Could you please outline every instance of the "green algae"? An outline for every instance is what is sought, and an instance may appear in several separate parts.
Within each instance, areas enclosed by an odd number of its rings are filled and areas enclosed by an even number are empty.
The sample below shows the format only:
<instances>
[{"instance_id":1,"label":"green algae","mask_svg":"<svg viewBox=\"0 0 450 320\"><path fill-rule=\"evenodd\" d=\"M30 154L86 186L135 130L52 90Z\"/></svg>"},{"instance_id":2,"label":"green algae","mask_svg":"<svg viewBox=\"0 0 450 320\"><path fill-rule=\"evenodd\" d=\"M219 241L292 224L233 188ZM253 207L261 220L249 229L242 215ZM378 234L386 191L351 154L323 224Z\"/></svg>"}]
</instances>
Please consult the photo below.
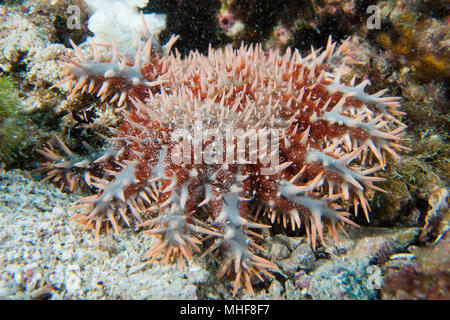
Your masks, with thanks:
<instances>
[{"instance_id":1,"label":"green algae","mask_svg":"<svg viewBox=\"0 0 450 320\"><path fill-rule=\"evenodd\" d=\"M0 80L0 163L3 163L7 165L20 161L20 159L24 157L23 152L28 147L29 126L24 115L20 112L19 107L21 103L14 85L14 81L9 77L1 77Z\"/></svg>"}]
</instances>

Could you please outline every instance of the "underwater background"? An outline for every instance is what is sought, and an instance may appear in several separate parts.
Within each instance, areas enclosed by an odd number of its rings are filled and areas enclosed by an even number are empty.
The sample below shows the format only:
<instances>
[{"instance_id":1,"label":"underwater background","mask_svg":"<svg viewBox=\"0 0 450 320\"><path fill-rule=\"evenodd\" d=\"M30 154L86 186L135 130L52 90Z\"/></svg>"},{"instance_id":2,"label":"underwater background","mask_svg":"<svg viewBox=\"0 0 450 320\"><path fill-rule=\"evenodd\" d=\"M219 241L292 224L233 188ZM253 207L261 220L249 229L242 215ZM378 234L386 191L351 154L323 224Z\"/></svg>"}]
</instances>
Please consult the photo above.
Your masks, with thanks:
<instances>
[{"instance_id":1,"label":"underwater background","mask_svg":"<svg viewBox=\"0 0 450 320\"><path fill-rule=\"evenodd\" d=\"M68 0L0 1L0 264L0 298L11 299L359 299L450 299L449 222L448 196L449 176L449 36L450 8L447 1L425 1L291 0L285 1L227 0L122 0ZM399 151L399 160L389 159L376 175L386 179L376 185L388 192L372 191L366 197L371 209L369 223L363 213L349 218L361 227L347 225L337 244L331 241L312 248L303 229L293 231L276 223L261 232L262 256L277 267L271 278L252 278L253 295L245 285L235 294L233 287L234 277L217 280L222 259L194 253L194 259L181 269L177 263L148 263L145 254L155 243L157 237L145 235L136 228L121 228L119 234L104 232L97 240L94 232L84 230L73 220L76 201L95 193L96 186L83 186L86 175L75 165L62 175L49 174L48 160L39 150L55 155L52 161L63 162L67 154L80 162L105 150L112 128L120 128L123 120L121 113L97 95L89 92L72 92L59 84L67 74L67 66L61 63L63 57L76 55L76 48L86 49L91 38L98 43L116 43L121 49L131 48L144 19L148 30L161 44L170 43L169 49L186 58L193 50L207 56L210 48L240 47L241 43L258 44L266 52L298 49L303 58L315 49L327 47L329 39L339 43L348 38L355 63L345 73L345 82L356 77L356 84L368 79L372 85L366 89L371 95L386 88L389 96L400 97L399 118L407 127L401 141L408 150ZM171 43L172 35L179 35L177 42ZM270 225L268 216L262 222Z\"/></svg>"}]
</instances>

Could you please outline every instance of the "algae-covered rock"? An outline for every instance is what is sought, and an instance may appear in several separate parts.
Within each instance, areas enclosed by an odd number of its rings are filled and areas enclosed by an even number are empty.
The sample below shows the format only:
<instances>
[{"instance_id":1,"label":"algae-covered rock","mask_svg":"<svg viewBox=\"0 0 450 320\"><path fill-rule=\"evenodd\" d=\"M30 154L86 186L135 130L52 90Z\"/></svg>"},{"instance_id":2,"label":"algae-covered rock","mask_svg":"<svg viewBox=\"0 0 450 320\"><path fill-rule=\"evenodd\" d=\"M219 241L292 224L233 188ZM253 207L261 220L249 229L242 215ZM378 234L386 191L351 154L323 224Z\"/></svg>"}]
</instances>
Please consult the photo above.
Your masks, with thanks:
<instances>
[{"instance_id":1,"label":"algae-covered rock","mask_svg":"<svg viewBox=\"0 0 450 320\"><path fill-rule=\"evenodd\" d=\"M408 260L399 265L385 265L384 268L385 275L382 290L382 299L410 299L414 300L421 299L442 299L446 300L450 299L450 257L449 253L450 247L449 236L448 232L437 244L422 248L416 247L410 249L414 256L413 262Z\"/></svg>"},{"instance_id":2,"label":"algae-covered rock","mask_svg":"<svg viewBox=\"0 0 450 320\"><path fill-rule=\"evenodd\" d=\"M34 141L30 136L33 127L21 111L21 102L14 87L13 82L10 78L4 78L0 78L0 162L9 165L14 163L23 162L23 160L29 160L30 154L30 149Z\"/></svg>"}]
</instances>

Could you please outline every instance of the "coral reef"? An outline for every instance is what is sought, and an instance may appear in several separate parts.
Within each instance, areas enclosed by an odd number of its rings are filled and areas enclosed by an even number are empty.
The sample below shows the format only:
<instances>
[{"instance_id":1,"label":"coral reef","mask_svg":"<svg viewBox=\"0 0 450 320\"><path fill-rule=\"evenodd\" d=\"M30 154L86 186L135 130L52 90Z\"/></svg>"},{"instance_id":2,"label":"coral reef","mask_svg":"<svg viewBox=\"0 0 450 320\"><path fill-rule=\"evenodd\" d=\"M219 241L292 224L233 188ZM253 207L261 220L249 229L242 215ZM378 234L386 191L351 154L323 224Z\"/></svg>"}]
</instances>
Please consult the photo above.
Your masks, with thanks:
<instances>
[{"instance_id":1,"label":"coral reef","mask_svg":"<svg viewBox=\"0 0 450 320\"><path fill-rule=\"evenodd\" d=\"M21 121L18 129L10 126L19 136L21 132L27 131L20 143L27 143L30 148L16 161L7 165L33 168L37 165L34 159L33 147L39 146L56 132L76 153L80 152L81 140L85 140L90 144L97 147L102 140L92 132L106 133L107 127L117 125L119 118L105 104L90 97L78 95L75 99L71 100L57 90L49 90L50 86L58 81L64 75L64 67L59 64L59 58L69 52L64 43L70 44L68 38L83 42L88 28L83 28L84 11L81 10L81 26L83 30L74 29L68 30L60 27L61 19L66 22L66 7L72 4L79 5L78 0L72 1L54 1L55 8L49 1L25 1L20 6L0 7L1 14L0 43L2 54L0 58L0 68L2 73L14 80L17 96L17 104L16 115L21 114L25 122ZM7 120L10 125L17 122L11 120ZM81 9L86 7L80 4ZM11 157L16 154L12 152Z\"/></svg>"},{"instance_id":2,"label":"coral reef","mask_svg":"<svg viewBox=\"0 0 450 320\"><path fill-rule=\"evenodd\" d=\"M397 177L380 185L384 188L392 191L384 196L379 193L373 201L375 209L379 214L374 214L377 225L400 226L423 226L432 194L437 189L448 188L449 174L448 168L449 148L448 132L449 128L448 91L448 22L445 18L445 7L431 11L429 6L436 7L431 1L425 6L421 2L379 1L377 5L380 10L381 24L382 28L369 31L362 28L365 37L372 46L366 50L366 56L373 66L361 71L367 74L379 87L388 86L396 93L403 96L402 111L406 112L402 120L408 125L406 145L412 149L412 153L406 154L398 163L389 163L384 174Z\"/></svg>"},{"instance_id":3,"label":"coral reef","mask_svg":"<svg viewBox=\"0 0 450 320\"><path fill-rule=\"evenodd\" d=\"M23 14L21 9L32 10L26 5L32 5L27 1L22 7L10 7L0 18L1 22L0 35L0 47L2 51L0 58L0 68L3 74L7 75L14 80L17 103L14 111L16 115L21 115L20 128L13 129L18 136L22 132L26 132L23 136L21 143L27 143L31 147L17 159L19 160L7 165L31 168L35 166L33 148L40 145L51 135L51 131L56 129L60 132L67 132L64 127L64 122L59 118L68 113L68 107L65 95L48 90L51 84L57 82L64 72L57 62L59 56L67 51L63 44L51 43L57 38L52 36L52 25L45 25L46 28L39 27ZM66 128L74 127L75 121L66 121ZM37 14L33 19L40 19ZM41 6L41 3L33 5Z\"/></svg>"},{"instance_id":4,"label":"coral reef","mask_svg":"<svg viewBox=\"0 0 450 320\"><path fill-rule=\"evenodd\" d=\"M381 1L379 3L382 21L385 25L388 23L393 27L387 30L380 30L377 34L377 41L391 53L393 62L409 68L412 72L414 77L424 81L428 78L440 79L448 79L450 76L450 69L448 62L450 57L449 46L449 29L447 20L442 21L425 13L421 12L415 3L392 1Z\"/></svg>"},{"instance_id":5,"label":"coral reef","mask_svg":"<svg viewBox=\"0 0 450 320\"><path fill-rule=\"evenodd\" d=\"M120 226L134 227L120 233L121 239L132 235L134 242L144 241L148 260L167 262L178 260L183 275L198 264L212 272L207 283L203 279L197 292L190 287L181 296L232 298L241 286L240 297L302 299L444 298L448 293L448 274L433 261L433 257L442 255L448 229L448 149L448 10L443 1L367 1L353 0L266 1L214 0L200 1L120 0L108 1L112 10L106 10L105 1L57 0L49 1L22 1L0 6L0 66L4 85L0 91L0 162L10 167L34 168L38 159L43 162L37 171L65 191L92 195L75 204L75 219L94 234L101 247L116 237L103 236L101 230L119 232ZM57 288L59 281L34 283L27 270L23 281L8 278L10 274L21 278L21 273L9 268L5 278L18 295L24 285L27 297L54 298L67 294ZM382 267L386 277L385 288L380 291L367 282L372 268ZM380 9L381 29L369 29L367 6L374 4ZM80 28L70 28L67 20L71 4L80 7ZM66 277L73 280L88 270L69 267ZM350 239L339 237L339 246L328 240L337 236L336 226L350 235ZM176 270L176 266L153 263L149 270ZM401 109L395 99L381 97L385 90L403 99ZM336 41L352 36L340 46L326 42L330 33ZM234 288L216 278L235 276ZM121 298L140 294L110 290ZM371 234L367 225L390 228ZM118 8L134 19L123 19L115 14ZM142 230L157 237L145 237L132 231ZM65 284L70 298L75 284ZM32 145L41 146L36 158ZM443 265L449 264L442 257L436 257ZM311 46L326 48L309 52ZM358 224L361 228L348 227L343 224ZM230 42L235 51L222 45ZM6 291L0 285L0 297Z\"/></svg>"},{"instance_id":6,"label":"coral reef","mask_svg":"<svg viewBox=\"0 0 450 320\"><path fill-rule=\"evenodd\" d=\"M65 53L67 49L61 44L51 43L52 36L51 27L46 25L49 29L45 29L37 26L22 14L19 8L12 8L0 17L1 21L0 38L0 47L2 51L0 58L0 68L2 73L11 75L15 81L19 98L22 102L24 112L28 112L28 119L34 122L35 119L40 119L36 121L40 126L43 123L42 118L48 116L53 112L58 113L65 109L63 101L63 95L47 90L50 85L58 81L62 74L63 69L58 65L57 60L60 55ZM47 137L44 129L36 138L40 136Z\"/></svg>"}]
</instances>

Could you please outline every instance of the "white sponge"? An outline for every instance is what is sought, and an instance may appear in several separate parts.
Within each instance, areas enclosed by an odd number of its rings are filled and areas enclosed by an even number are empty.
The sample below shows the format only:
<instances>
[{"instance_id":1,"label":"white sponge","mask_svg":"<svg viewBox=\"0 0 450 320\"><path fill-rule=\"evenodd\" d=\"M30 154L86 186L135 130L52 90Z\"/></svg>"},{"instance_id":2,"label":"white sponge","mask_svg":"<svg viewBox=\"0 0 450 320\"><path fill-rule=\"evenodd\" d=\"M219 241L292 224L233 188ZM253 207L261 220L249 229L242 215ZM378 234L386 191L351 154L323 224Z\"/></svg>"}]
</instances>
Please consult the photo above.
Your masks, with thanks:
<instances>
[{"instance_id":1,"label":"white sponge","mask_svg":"<svg viewBox=\"0 0 450 320\"><path fill-rule=\"evenodd\" d=\"M131 49L135 48L136 35L139 34L146 39L153 33L165 29L166 25L166 14L160 14L152 13L143 15L145 21L146 27L144 25L141 17L138 8L144 8L147 4L149 0L85 0L88 6L91 15L88 22L88 29L94 33L94 40L98 43L111 43L115 39L118 46L124 49Z\"/></svg>"}]
</instances>

